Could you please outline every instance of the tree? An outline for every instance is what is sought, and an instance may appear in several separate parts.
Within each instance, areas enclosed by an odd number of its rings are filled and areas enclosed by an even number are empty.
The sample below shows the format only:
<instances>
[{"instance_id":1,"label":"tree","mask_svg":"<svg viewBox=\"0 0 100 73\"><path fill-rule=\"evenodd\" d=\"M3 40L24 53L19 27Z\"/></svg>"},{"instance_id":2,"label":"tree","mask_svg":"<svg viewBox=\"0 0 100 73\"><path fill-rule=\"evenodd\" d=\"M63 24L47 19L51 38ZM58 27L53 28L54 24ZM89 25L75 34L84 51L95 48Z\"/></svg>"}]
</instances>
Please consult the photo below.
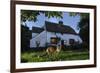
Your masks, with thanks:
<instances>
[{"instance_id":1,"label":"tree","mask_svg":"<svg viewBox=\"0 0 100 73\"><path fill-rule=\"evenodd\" d=\"M74 12L70 13L70 16L73 16L80 15L80 21L77 26L78 28L79 30L80 28L79 34L83 41L83 44L84 42L87 46L88 49L89 45L89 13L72 13Z\"/></svg>"},{"instance_id":2,"label":"tree","mask_svg":"<svg viewBox=\"0 0 100 73\"><path fill-rule=\"evenodd\" d=\"M26 10L21 10L21 21L24 22L27 20L29 21L33 21L36 22L37 20L37 16L41 14L41 13L46 15L44 16L50 18L50 17L63 18L62 16L62 12L52 11L40 11Z\"/></svg>"},{"instance_id":3,"label":"tree","mask_svg":"<svg viewBox=\"0 0 100 73\"><path fill-rule=\"evenodd\" d=\"M25 51L29 50L30 45L31 33L31 32L27 26L21 25L21 50L22 52Z\"/></svg>"},{"instance_id":4,"label":"tree","mask_svg":"<svg viewBox=\"0 0 100 73\"><path fill-rule=\"evenodd\" d=\"M79 23L78 26L81 28L79 34L85 44L87 44L87 47L89 47L89 16L85 17L87 18L82 18Z\"/></svg>"},{"instance_id":5,"label":"tree","mask_svg":"<svg viewBox=\"0 0 100 73\"><path fill-rule=\"evenodd\" d=\"M70 16L74 16L79 15L80 17L80 21L77 26L78 29L84 28L86 28L84 27L89 25L89 13L78 13L72 12L71 11Z\"/></svg>"}]
</instances>

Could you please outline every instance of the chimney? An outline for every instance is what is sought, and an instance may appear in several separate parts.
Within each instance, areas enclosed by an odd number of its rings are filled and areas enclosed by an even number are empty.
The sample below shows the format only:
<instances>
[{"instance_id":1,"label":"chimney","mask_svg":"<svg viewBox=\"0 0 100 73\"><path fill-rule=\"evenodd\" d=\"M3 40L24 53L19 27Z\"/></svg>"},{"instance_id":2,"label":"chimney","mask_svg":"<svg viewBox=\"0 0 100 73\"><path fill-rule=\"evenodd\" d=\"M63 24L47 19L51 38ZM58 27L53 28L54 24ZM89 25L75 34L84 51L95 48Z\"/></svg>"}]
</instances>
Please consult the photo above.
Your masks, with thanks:
<instances>
[{"instance_id":1,"label":"chimney","mask_svg":"<svg viewBox=\"0 0 100 73\"><path fill-rule=\"evenodd\" d=\"M63 23L63 21L58 21L60 22L58 23L62 25Z\"/></svg>"}]
</instances>

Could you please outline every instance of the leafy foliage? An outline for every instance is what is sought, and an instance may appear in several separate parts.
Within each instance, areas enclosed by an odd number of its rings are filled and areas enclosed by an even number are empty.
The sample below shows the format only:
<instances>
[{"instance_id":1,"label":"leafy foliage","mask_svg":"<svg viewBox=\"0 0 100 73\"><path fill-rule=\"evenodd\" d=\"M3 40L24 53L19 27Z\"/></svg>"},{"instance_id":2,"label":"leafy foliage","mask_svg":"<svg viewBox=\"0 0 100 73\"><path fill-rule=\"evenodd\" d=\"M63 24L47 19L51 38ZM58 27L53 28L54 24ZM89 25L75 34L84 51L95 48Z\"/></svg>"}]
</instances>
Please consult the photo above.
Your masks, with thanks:
<instances>
[{"instance_id":1,"label":"leafy foliage","mask_svg":"<svg viewBox=\"0 0 100 73\"><path fill-rule=\"evenodd\" d=\"M77 29L86 28L84 27L89 25L89 13L80 13L70 12L70 16L74 16L73 17L77 15L81 16L80 17L80 21L77 26L79 28Z\"/></svg>"},{"instance_id":2,"label":"leafy foliage","mask_svg":"<svg viewBox=\"0 0 100 73\"><path fill-rule=\"evenodd\" d=\"M25 51L28 50L30 43L31 36L31 32L27 26L21 25L21 51Z\"/></svg>"},{"instance_id":3,"label":"leafy foliage","mask_svg":"<svg viewBox=\"0 0 100 73\"><path fill-rule=\"evenodd\" d=\"M87 13L83 13L82 12L80 21L78 25L78 26L80 29L85 28L88 26L89 26L89 14Z\"/></svg>"},{"instance_id":4,"label":"leafy foliage","mask_svg":"<svg viewBox=\"0 0 100 73\"><path fill-rule=\"evenodd\" d=\"M21 10L21 21L25 22L26 20L31 21L32 21L36 22L37 20L37 16L41 14L41 13L46 15L44 16L50 18L50 17L63 18L62 16L62 12L52 11L40 11L26 10Z\"/></svg>"},{"instance_id":5,"label":"leafy foliage","mask_svg":"<svg viewBox=\"0 0 100 73\"><path fill-rule=\"evenodd\" d=\"M78 26L80 29L80 30L79 34L83 41L83 42L87 44L88 46L87 48L89 48L89 18L89 14L84 15L84 18L81 19L78 25Z\"/></svg>"},{"instance_id":6,"label":"leafy foliage","mask_svg":"<svg viewBox=\"0 0 100 73\"><path fill-rule=\"evenodd\" d=\"M71 11L70 16L73 16L80 15L81 18L79 24L78 22L77 28L81 30L80 31L79 34L83 41L83 42L87 44L88 46L87 48L89 48L89 17L89 13L76 13L72 12Z\"/></svg>"}]
</instances>

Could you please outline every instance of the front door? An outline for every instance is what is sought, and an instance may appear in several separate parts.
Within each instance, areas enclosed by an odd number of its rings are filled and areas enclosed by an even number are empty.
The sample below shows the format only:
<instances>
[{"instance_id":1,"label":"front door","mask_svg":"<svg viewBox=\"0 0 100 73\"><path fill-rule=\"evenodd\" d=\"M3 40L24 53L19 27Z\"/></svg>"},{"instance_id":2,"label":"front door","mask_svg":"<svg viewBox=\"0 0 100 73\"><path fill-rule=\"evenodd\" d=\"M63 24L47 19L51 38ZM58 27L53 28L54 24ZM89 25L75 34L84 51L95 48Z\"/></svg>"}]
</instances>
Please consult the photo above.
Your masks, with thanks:
<instances>
[{"instance_id":1,"label":"front door","mask_svg":"<svg viewBox=\"0 0 100 73\"><path fill-rule=\"evenodd\" d=\"M64 45L64 40L61 40L61 45Z\"/></svg>"}]
</instances>

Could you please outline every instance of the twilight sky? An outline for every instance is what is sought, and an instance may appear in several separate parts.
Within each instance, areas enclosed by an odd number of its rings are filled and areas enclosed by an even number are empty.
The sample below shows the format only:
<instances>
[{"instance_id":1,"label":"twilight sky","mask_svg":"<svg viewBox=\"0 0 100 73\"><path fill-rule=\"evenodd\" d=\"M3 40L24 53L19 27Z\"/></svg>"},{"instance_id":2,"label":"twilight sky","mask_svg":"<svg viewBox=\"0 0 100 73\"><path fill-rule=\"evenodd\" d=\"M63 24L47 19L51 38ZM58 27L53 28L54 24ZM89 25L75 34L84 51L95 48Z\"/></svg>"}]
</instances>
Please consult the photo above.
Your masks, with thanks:
<instances>
[{"instance_id":1,"label":"twilight sky","mask_svg":"<svg viewBox=\"0 0 100 73\"><path fill-rule=\"evenodd\" d=\"M78 15L74 16L70 16L69 13L70 12L63 12L63 16L62 14L63 18L62 19L54 17L49 18L45 17L45 15L41 13L37 18L38 20L36 22L30 21L31 22L27 21L26 22L27 25L31 30L33 26L38 27L42 27L45 23L45 21L50 21L51 22L58 23L59 21L63 21L63 24L66 25L70 26L71 27L78 33L80 31L77 29L77 25L80 20L80 16Z\"/></svg>"}]
</instances>

